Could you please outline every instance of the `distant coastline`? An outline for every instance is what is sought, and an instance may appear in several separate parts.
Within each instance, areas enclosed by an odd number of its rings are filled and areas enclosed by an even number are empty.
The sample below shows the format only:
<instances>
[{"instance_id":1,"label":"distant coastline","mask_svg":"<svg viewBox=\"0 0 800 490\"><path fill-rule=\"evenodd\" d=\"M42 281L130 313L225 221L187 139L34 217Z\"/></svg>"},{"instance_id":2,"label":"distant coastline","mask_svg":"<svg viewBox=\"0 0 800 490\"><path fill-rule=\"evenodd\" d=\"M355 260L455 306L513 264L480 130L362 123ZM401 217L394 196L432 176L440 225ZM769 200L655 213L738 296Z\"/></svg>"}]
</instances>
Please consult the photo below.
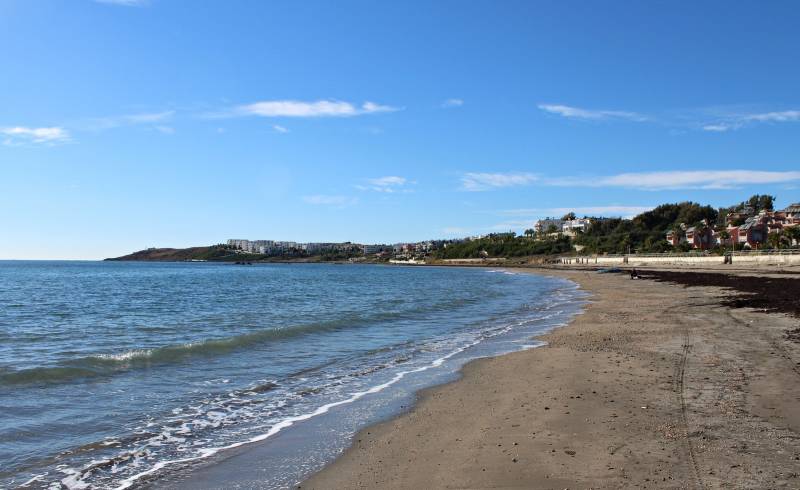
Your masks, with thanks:
<instances>
[{"instance_id":1,"label":"distant coastline","mask_svg":"<svg viewBox=\"0 0 800 490\"><path fill-rule=\"evenodd\" d=\"M271 256L259 254L250 254L234 253L223 247L215 245L184 248L150 248L119 257L107 258L103 261L138 261L161 262L228 262L232 263L245 261L250 262L291 262L301 263L324 262L333 262L337 260L326 260L324 256L320 255L305 256L301 257Z\"/></svg>"}]
</instances>

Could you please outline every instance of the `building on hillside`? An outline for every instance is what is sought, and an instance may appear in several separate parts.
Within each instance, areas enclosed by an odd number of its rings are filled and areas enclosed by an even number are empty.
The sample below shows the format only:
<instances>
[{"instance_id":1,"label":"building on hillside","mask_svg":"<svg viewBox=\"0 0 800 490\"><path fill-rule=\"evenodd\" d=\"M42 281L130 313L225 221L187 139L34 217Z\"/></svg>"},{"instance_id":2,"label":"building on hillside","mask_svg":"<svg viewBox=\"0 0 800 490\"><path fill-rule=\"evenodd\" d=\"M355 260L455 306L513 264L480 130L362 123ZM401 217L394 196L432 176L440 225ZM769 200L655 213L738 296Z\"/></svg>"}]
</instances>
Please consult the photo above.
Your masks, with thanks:
<instances>
[{"instance_id":1,"label":"building on hillside","mask_svg":"<svg viewBox=\"0 0 800 490\"><path fill-rule=\"evenodd\" d=\"M744 224L738 227L738 243L744 247L753 248L758 248L758 246L766 241L768 229L767 224L763 222L763 219L756 216L747 219Z\"/></svg>"},{"instance_id":2,"label":"building on hillside","mask_svg":"<svg viewBox=\"0 0 800 490\"><path fill-rule=\"evenodd\" d=\"M686 240L684 230L671 230L666 233L666 240L669 244L673 246L677 246Z\"/></svg>"},{"instance_id":3,"label":"building on hillside","mask_svg":"<svg viewBox=\"0 0 800 490\"><path fill-rule=\"evenodd\" d=\"M703 225L695 227L690 227L686 228L685 233L686 240L693 249L706 250L713 248L716 244L715 234L712 228L706 225Z\"/></svg>"},{"instance_id":4,"label":"building on hillside","mask_svg":"<svg viewBox=\"0 0 800 490\"><path fill-rule=\"evenodd\" d=\"M726 226L736 225L737 226L747 219L755 215L756 214L754 208L750 206L745 206L737 211L728 213L725 218L725 222Z\"/></svg>"},{"instance_id":5,"label":"building on hillside","mask_svg":"<svg viewBox=\"0 0 800 490\"><path fill-rule=\"evenodd\" d=\"M388 246L382 245L372 244L374 245L363 245L363 253L366 255L370 255L377 254L384 250Z\"/></svg>"},{"instance_id":6,"label":"building on hillside","mask_svg":"<svg viewBox=\"0 0 800 490\"><path fill-rule=\"evenodd\" d=\"M729 225L725 229L728 235L728 239L722 238L719 234L715 234L717 243L718 244L724 247L729 246L733 246L739 243L739 235L740 235L738 226Z\"/></svg>"},{"instance_id":7,"label":"building on hillside","mask_svg":"<svg viewBox=\"0 0 800 490\"><path fill-rule=\"evenodd\" d=\"M534 228L538 234L549 233L549 229L550 230L554 228L556 232L560 232L565 220L549 218L539 220L534 224Z\"/></svg>"},{"instance_id":8,"label":"building on hillside","mask_svg":"<svg viewBox=\"0 0 800 490\"><path fill-rule=\"evenodd\" d=\"M568 220L563 222L561 227L561 231L566 235L571 237L575 236L579 232L585 232L589 228L591 224L591 220L587 218L578 218L580 219Z\"/></svg>"},{"instance_id":9,"label":"building on hillside","mask_svg":"<svg viewBox=\"0 0 800 490\"><path fill-rule=\"evenodd\" d=\"M248 251L250 247L250 241L245 239L229 239L227 242L228 246L239 249L244 251Z\"/></svg>"},{"instance_id":10,"label":"building on hillside","mask_svg":"<svg viewBox=\"0 0 800 490\"><path fill-rule=\"evenodd\" d=\"M790 215L795 218L800 218L800 203L793 203L783 210L782 211L788 215Z\"/></svg>"}]
</instances>

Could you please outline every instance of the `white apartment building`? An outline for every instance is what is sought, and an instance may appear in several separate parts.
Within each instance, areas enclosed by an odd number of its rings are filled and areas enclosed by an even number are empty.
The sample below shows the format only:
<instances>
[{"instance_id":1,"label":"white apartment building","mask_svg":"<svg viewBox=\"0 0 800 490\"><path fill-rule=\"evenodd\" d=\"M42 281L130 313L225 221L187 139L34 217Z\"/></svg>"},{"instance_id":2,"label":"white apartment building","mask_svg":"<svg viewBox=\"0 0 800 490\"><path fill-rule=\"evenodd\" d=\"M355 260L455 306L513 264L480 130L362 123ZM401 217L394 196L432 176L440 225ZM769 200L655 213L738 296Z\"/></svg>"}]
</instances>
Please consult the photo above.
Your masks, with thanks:
<instances>
[{"instance_id":1,"label":"white apartment building","mask_svg":"<svg viewBox=\"0 0 800 490\"><path fill-rule=\"evenodd\" d=\"M562 225L561 230L565 235L570 236L575 236L578 231L584 232L588 229L591 224L591 220L587 218L579 218L579 219L564 221Z\"/></svg>"}]
</instances>

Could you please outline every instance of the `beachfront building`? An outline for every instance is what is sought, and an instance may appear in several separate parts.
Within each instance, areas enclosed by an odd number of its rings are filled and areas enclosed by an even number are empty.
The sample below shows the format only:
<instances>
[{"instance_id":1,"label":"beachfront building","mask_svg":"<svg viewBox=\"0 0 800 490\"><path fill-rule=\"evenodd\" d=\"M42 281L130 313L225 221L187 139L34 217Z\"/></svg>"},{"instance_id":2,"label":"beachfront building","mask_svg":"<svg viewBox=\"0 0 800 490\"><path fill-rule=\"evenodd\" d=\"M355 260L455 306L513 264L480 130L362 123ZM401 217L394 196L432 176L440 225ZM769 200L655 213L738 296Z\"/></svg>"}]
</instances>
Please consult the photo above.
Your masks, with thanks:
<instances>
[{"instance_id":1,"label":"beachfront building","mask_svg":"<svg viewBox=\"0 0 800 490\"><path fill-rule=\"evenodd\" d=\"M728 238L723 238L717 234L717 243L721 246L726 247L730 246L734 246L739 243L739 239L740 231L738 226L729 225L725 229L726 233L727 231Z\"/></svg>"},{"instance_id":2,"label":"beachfront building","mask_svg":"<svg viewBox=\"0 0 800 490\"><path fill-rule=\"evenodd\" d=\"M684 231L685 230L679 229L677 230L671 230L666 233L666 240L669 244L673 246L677 246L681 243L686 239Z\"/></svg>"},{"instance_id":3,"label":"beachfront building","mask_svg":"<svg viewBox=\"0 0 800 490\"><path fill-rule=\"evenodd\" d=\"M742 247L749 248L758 248L758 246L766 241L768 229L763 217L755 216L747 219L744 224L738 227L738 242Z\"/></svg>"},{"instance_id":4,"label":"beachfront building","mask_svg":"<svg viewBox=\"0 0 800 490\"><path fill-rule=\"evenodd\" d=\"M712 228L707 225L703 225L699 226L686 228L685 235L686 240L693 249L706 250L713 248L716 244L715 234Z\"/></svg>"}]
</instances>

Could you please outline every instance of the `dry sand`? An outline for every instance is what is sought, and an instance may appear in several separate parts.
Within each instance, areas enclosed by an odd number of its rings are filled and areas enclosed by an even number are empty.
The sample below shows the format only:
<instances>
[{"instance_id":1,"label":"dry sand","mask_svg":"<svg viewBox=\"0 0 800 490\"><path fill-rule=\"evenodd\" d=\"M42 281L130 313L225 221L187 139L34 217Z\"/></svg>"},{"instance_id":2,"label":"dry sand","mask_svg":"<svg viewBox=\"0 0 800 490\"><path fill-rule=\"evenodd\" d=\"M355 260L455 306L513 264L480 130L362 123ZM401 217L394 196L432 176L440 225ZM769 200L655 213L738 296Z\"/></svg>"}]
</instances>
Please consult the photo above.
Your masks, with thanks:
<instances>
[{"instance_id":1,"label":"dry sand","mask_svg":"<svg viewBox=\"0 0 800 490\"><path fill-rule=\"evenodd\" d=\"M746 309L732 309L720 303L732 293L717 287L690 287L586 271L546 271L575 281L592 294L592 302L572 324L543 337L549 346L469 363L459 381L424 391L411 412L359 432L348 452L300 486L317 489L391 488L416 489L447 488L800 488L800 344L788 340L784 332L798 326L798 319L781 313L767 314Z\"/></svg>"}]
</instances>

